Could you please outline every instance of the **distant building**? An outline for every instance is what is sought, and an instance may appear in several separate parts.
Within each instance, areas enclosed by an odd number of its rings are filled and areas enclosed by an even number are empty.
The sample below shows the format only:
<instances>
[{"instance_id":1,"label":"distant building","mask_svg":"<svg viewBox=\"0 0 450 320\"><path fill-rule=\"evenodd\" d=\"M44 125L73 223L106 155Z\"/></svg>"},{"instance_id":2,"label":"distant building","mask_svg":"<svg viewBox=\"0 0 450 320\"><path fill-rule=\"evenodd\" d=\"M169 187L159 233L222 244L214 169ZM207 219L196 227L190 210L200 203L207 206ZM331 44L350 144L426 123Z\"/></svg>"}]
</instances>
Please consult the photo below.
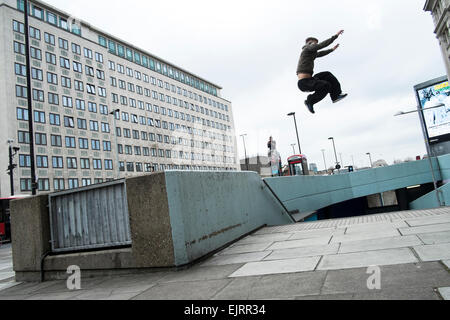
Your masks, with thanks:
<instances>
[{"instance_id":1,"label":"distant building","mask_svg":"<svg viewBox=\"0 0 450 320\"><path fill-rule=\"evenodd\" d=\"M318 171L318 169L317 164L313 163L312 162L309 166L309 170L315 173L319 172Z\"/></svg>"},{"instance_id":2,"label":"distant building","mask_svg":"<svg viewBox=\"0 0 450 320\"><path fill-rule=\"evenodd\" d=\"M221 87L116 37L83 21L72 21L71 15L38 0L29 2L31 80L34 123L34 137L36 172L39 192L60 191L155 171L176 170L194 170L235 171L239 168L231 102L221 97ZM4 147L0 156L0 196L5 197L10 195L10 184L6 170L9 161L6 142L12 139L21 150L17 156L18 164L14 177L15 193L29 194L31 190L31 160L27 93L23 0L0 0L0 108L2 115L0 119L0 144Z\"/></svg>"},{"instance_id":3,"label":"distant building","mask_svg":"<svg viewBox=\"0 0 450 320\"><path fill-rule=\"evenodd\" d=\"M378 160L374 162L372 167L375 168L381 167L385 167L389 165L388 164L385 160Z\"/></svg>"},{"instance_id":4,"label":"distant building","mask_svg":"<svg viewBox=\"0 0 450 320\"><path fill-rule=\"evenodd\" d=\"M446 68L448 78L450 79L450 42L449 37L450 23L449 19L450 13L450 0L426 0L424 11L431 12L435 26L434 32L436 36L439 41Z\"/></svg>"},{"instance_id":5,"label":"distant building","mask_svg":"<svg viewBox=\"0 0 450 320\"><path fill-rule=\"evenodd\" d=\"M247 159L248 165L248 170L247 168L247 164L245 160L246 159L241 159L240 162L241 171L251 171L256 172L262 176L263 177L268 177L272 176L271 172L271 168L269 158L266 156L254 156L256 157L251 157Z\"/></svg>"}]
</instances>

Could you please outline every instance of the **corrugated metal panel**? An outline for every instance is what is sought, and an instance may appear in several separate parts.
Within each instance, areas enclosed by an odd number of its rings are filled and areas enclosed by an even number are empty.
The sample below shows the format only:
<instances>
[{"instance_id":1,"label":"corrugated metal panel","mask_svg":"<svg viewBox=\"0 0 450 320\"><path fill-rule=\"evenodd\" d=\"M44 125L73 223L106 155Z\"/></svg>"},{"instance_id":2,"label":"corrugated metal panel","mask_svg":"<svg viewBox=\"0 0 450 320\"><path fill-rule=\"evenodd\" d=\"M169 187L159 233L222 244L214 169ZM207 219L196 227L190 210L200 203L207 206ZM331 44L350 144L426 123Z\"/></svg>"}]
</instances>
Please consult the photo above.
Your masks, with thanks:
<instances>
[{"instance_id":1,"label":"corrugated metal panel","mask_svg":"<svg viewBox=\"0 0 450 320\"><path fill-rule=\"evenodd\" d=\"M76 190L66 191L49 195L50 227L51 227L52 247L52 252L75 251L79 251L89 249L113 247L131 244L131 236L129 222L129 218L126 194L126 188L125 179L113 182L81 188Z\"/></svg>"}]
</instances>

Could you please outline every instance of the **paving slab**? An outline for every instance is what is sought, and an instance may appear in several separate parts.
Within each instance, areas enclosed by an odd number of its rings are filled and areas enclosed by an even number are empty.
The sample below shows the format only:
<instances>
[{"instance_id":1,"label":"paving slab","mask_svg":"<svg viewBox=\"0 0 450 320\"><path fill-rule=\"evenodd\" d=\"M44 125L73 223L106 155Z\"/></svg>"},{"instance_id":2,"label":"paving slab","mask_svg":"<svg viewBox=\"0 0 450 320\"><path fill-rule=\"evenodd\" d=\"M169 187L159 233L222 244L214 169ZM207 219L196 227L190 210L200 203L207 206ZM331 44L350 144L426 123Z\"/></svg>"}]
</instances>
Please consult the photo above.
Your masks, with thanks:
<instances>
[{"instance_id":1,"label":"paving slab","mask_svg":"<svg viewBox=\"0 0 450 320\"><path fill-rule=\"evenodd\" d=\"M442 262L445 266L446 268L450 270L450 260L443 260Z\"/></svg>"},{"instance_id":2,"label":"paving slab","mask_svg":"<svg viewBox=\"0 0 450 320\"><path fill-rule=\"evenodd\" d=\"M62 292L54 293L41 293L32 295L27 297L25 300L68 300L73 298L81 294L83 290L75 290L73 291Z\"/></svg>"},{"instance_id":3,"label":"paving slab","mask_svg":"<svg viewBox=\"0 0 450 320\"><path fill-rule=\"evenodd\" d=\"M401 300L405 301L418 300L441 300L433 288L429 287L424 288L411 288L384 290L373 290L370 292L362 293L358 293L354 294L352 300Z\"/></svg>"},{"instance_id":4,"label":"paving slab","mask_svg":"<svg viewBox=\"0 0 450 320\"><path fill-rule=\"evenodd\" d=\"M10 282L0 283L0 291L8 289L18 285L22 283L20 282L16 282L12 281Z\"/></svg>"},{"instance_id":5,"label":"paving slab","mask_svg":"<svg viewBox=\"0 0 450 320\"><path fill-rule=\"evenodd\" d=\"M402 222L399 226L398 222L396 225L398 226L393 226L393 224L384 222L382 223L368 224L356 225L352 225L347 227L345 233L347 235L360 233L371 232L377 232L391 230L389 231L394 231L400 227L408 227L407 223Z\"/></svg>"},{"instance_id":6,"label":"paving slab","mask_svg":"<svg viewBox=\"0 0 450 320\"><path fill-rule=\"evenodd\" d=\"M266 249L274 242L264 242L262 243L255 243L240 245L235 245L226 249L218 254L222 255L227 255L243 253L258 252L264 251Z\"/></svg>"},{"instance_id":7,"label":"paving slab","mask_svg":"<svg viewBox=\"0 0 450 320\"><path fill-rule=\"evenodd\" d=\"M211 266L204 267L200 266L195 266L191 268L177 272L173 272L168 274L158 281L159 283L176 282L204 281L210 280L225 279L234 272L238 269L244 265L242 264L233 264L235 265Z\"/></svg>"},{"instance_id":8,"label":"paving slab","mask_svg":"<svg viewBox=\"0 0 450 320\"><path fill-rule=\"evenodd\" d=\"M292 248L305 247L320 245L326 245L329 243L331 236L325 236L323 237L312 238L306 239L296 240L292 240L276 242L267 248L266 249L267 251L274 250L288 249Z\"/></svg>"},{"instance_id":9,"label":"paving slab","mask_svg":"<svg viewBox=\"0 0 450 320\"><path fill-rule=\"evenodd\" d=\"M442 288L438 288L438 291L441 296L444 300L450 300L450 287L444 287Z\"/></svg>"},{"instance_id":10,"label":"paving slab","mask_svg":"<svg viewBox=\"0 0 450 320\"><path fill-rule=\"evenodd\" d=\"M13 271L9 271L7 272L0 272L0 281L5 281L3 280L11 279L15 277L15 272Z\"/></svg>"},{"instance_id":11,"label":"paving slab","mask_svg":"<svg viewBox=\"0 0 450 320\"><path fill-rule=\"evenodd\" d=\"M109 292L113 295L117 290L128 293L131 292L140 292L144 291L148 289L154 285L165 276L168 274L164 273L148 273L132 275L125 275L119 276L109 277L95 285L91 287L91 290L97 290L103 293Z\"/></svg>"},{"instance_id":12,"label":"paving slab","mask_svg":"<svg viewBox=\"0 0 450 320\"><path fill-rule=\"evenodd\" d=\"M213 299L226 300L247 300L270 299L292 299L297 296L301 296L316 295L320 293L320 289L325 279L326 272L307 272L276 275L271 275L252 277L234 278L232 282L217 294Z\"/></svg>"},{"instance_id":13,"label":"paving slab","mask_svg":"<svg viewBox=\"0 0 450 320\"><path fill-rule=\"evenodd\" d=\"M294 298L297 300L352 300L354 294L348 293L350 294L340 294L320 295L302 296L298 296Z\"/></svg>"},{"instance_id":14,"label":"paving slab","mask_svg":"<svg viewBox=\"0 0 450 320\"><path fill-rule=\"evenodd\" d=\"M403 235L417 234L432 233L440 232L445 231L450 231L450 223L445 223L441 224L436 224L424 226L411 227L407 228L399 228L400 233Z\"/></svg>"},{"instance_id":15,"label":"paving slab","mask_svg":"<svg viewBox=\"0 0 450 320\"><path fill-rule=\"evenodd\" d=\"M409 224L408 225L412 227L417 226L422 226L429 225L446 223L450 223L450 215L446 214L447 215L443 215L434 217L429 217L412 219L408 219L405 221Z\"/></svg>"},{"instance_id":16,"label":"paving slab","mask_svg":"<svg viewBox=\"0 0 450 320\"><path fill-rule=\"evenodd\" d=\"M332 236L331 243L340 243L357 241L383 238L401 236L397 229L389 229L385 230L381 229L374 229L376 230L355 233L335 236Z\"/></svg>"},{"instance_id":17,"label":"paving slab","mask_svg":"<svg viewBox=\"0 0 450 320\"><path fill-rule=\"evenodd\" d=\"M422 262L420 263L404 264L385 266L380 267L381 290L402 290L405 288L437 288L435 287L450 285L450 277L448 272L438 262ZM367 286L367 282L369 278L374 273L367 273L367 268L355 268L351 269L332 270L327 272L327 276L321 294L335 294L372 292Z\"/></svg>"},{"instance_id":18,"label":"paving slab","mask_svg":"<svg viewBox=\"0 0 450 320\"><path fill-rule=\"evenodd\" d=\"M442 243L444 244L427 245L417 246L413 247L416 252L421 260L424 261L434 261L445 260L450 259L450 243Z\"/></svg>"},{"instance_id":19,"label":"paving slab","mask_svg":"<svg viewBox=\"0 0 450 320\"><path fill-rule=\"evenodd\" d=\"M209 266L220 265L237 264L251 262L261 261L272 252L270 251L264 251L262 252L256 252L240 254L228 255L218 255L213 257L209 259L204 263L200 266Z\"/></svg>"},{"instance_id":20,"label":"paving slab","mask_svg":"<svg viewBox=\"0 0 450 320\"><path fill-rule=\"evenodd\" d=\"M134 297L133 300L209 300L218 292L230 283L231 279L224 279L220 280L197 281L180 283L169 283L159 284Z\"/></svg>"},{"instance_id":21,"label":"paving slab","mask_svg":"<svg viewBox=\"0 0 450 320\"><path fill-rule=\"evenodd\" d=\"M388 249L397 248L412 247L413 246L422 245L422 243L418 237L414 235L409 236L401 236L385 238L364 240L349 242L343 242L340 247L339 254L345 253L368 251Z\"/></svg>"},{"instance_id":22,"label":"paving slab","mask_svg":"<svg viewBox=\"0 0 450 320\"><path fill-rule=\"evenodd\" d=\"M289 239L292 235L291 233L278 233L274 234L256 235L252 235L240 240L234 245L232 246L241 245L259 243L265 243L270 242L281 241Z\"/></svg>"},{"instance_id":23,"label":"paving slab","mask_svg":"<svg viewBox=\"0 0 450 320\"><path fill-rule=\"evenodd\" d=\"M129 300L133 298L142 293L142 291L132 292L125 291L121 290L100 290L92 290L82 293L71 298L70 300ZM149 288L145 289L148 290Z\"/></svg>"},{"instance_id":24,"label":"paving slab","mask_svg":"<svg viewBox=\"0 0 450 320\"><path fill-rule=\"evenodd\" d=\"M229 276L231 277L241 277L261 275L277 274L290 273L310 271L314 270L321 257L307 257L296 259L278 260L270 261L254 262L248 263Z\"/></svg>"},{"instance_id":25,"label":"paving slab","mask_svg":"<svg viewBox=\"0 0 450 320\"><path fill-rule=\"evenodd\" d=\"M275 260L292 259L304 257L317 256L328 255L337 253L340 245L337 244L304 247L287 249L275 250L266 257L265 256L264 260Z\"/></svg>"},{"instance_id":26,"label":"paving slab","mask_svg":"<svg viewBox=\"0 0 450 320\"><path fill-rule=\"evenodd\" d=\"M344 234L345 230L346 229L340 229L332 228L330 229L322 229L301 231L297 232L293 232L291 238L290 236L289 240L297 240L313 238L330 236L335 235L340 235Z\"/></svg>"},{"instance_id":27,"label":"paving slab","mask_svg":"<svg viewBox=\"0 0 450 320\"><path fill-rule=\"evenodd\" d=\"M431 233L419 234L417 235L422 241L425 244L433 244L446 243L450 242L450 231L445 231L441 232Z\"/></svg>"},{"instance_id":28,"label":"paving slab","mask_svg":"<svg viewBox=\"0 0 450 320\"><path fill-rule=\"evenodd\" d=\"M324 256L317 269L320 270L331 270L352 268L398 264L417 262L418 260L410 250L406 248L402 248L398 249L393 249L362 252L331 255Z\"/></svg>"}]
</instances>

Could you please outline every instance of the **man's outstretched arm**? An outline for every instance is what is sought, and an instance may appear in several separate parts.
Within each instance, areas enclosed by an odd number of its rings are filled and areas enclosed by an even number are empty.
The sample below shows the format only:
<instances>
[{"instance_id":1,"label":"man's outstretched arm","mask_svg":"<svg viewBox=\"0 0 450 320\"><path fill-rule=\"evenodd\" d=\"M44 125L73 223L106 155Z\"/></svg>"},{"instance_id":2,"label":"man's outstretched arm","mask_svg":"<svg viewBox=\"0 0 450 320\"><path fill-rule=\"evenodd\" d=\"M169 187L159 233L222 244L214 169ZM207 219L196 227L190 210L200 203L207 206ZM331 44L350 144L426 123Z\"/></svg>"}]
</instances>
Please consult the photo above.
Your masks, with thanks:
<instances>
[{"instance_id":1,"label":"man's outstretched arm","mask_svg":"<svg viewBox=\"0 0 450 320\"><path fill-rule=\"evenodd\" d=\"M317 53L317 57L322 57L327 55L335 51L339 46L339 44L337 45L332 49L320 51Z\"/></svg>"},{"instance_id":2,"label":"man's outstretched arm","mask_svg":"<svg viewBox=\"0 0 450 320\"><path fill-rule=\"evenodd\" d=\"M344 33L344 30L340 30L338 33L329 39L317 44L310 45L309 48L313 50L319 50L324 48L328 46L334 42L338 37ZM330 53L329 51L328 53Z\"/></svg>"}]
</instances>

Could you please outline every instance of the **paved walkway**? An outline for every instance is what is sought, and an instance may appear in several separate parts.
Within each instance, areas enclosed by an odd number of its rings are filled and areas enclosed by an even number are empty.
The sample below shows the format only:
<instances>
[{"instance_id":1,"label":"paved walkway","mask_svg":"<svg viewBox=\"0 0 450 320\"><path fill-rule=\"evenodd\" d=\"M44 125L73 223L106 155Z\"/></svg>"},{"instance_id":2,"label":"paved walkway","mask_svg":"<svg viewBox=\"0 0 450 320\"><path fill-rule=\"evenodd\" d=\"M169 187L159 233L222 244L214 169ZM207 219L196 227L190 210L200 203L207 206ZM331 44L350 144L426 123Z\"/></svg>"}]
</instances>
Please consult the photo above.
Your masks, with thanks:
<instances>
[{"instance_id":1,"label":"paved walkway","mask_svg":"<svg viewBox=\"0 0 450 320\"><path fill-rule=\"evenodd\" d=\"M82 279L81 290L73 291L67 290L65 281L51 281L43 283L26 283L18 284L8 279L11 275L10 248L0 247L0 299L160 299L191 300L318 299L428 299L433 300L450 299L450 207L431 210L410 211L264 228L241 240L210 258L186 270L176 272L172 271L87 279Z\"/></svg>"}]
</instances>

